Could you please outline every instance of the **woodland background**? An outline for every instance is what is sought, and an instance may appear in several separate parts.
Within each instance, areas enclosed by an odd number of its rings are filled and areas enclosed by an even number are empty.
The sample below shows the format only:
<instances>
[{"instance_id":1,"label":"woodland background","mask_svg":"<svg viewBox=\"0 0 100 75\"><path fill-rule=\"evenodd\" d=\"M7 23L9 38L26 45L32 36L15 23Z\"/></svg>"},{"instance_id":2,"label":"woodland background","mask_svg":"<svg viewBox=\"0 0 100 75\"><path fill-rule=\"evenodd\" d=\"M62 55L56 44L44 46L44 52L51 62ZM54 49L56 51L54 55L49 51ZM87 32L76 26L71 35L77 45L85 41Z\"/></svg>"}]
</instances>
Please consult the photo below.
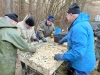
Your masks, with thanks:
<instances>
[{"instance_id":1,"label":"woodland background","mask_svg":"<svg viewBox=\"0 0 100 75\"><path fill-rule=\"evenodd\" d=\"M85 12L91 15L91 21L93 21L96 15L99 14L100 14L100 1L98 0L0 0L0 15L1 17L5 15L7 13L13 12L17 13L19 17L18 18L19 21L23 20L23 18L27 15L25 14L30 13L34 18L35 22L35 26L37 26L40 21L41 20L45 19L50 14L54 15L55 19L54 23L56 27L57 26L60 27L66 30L67 26L66 19L66 13L68 9L68 8L71 4L75 2L78 3L81 9L81 11Z\"/></svg>"}]
</instances>

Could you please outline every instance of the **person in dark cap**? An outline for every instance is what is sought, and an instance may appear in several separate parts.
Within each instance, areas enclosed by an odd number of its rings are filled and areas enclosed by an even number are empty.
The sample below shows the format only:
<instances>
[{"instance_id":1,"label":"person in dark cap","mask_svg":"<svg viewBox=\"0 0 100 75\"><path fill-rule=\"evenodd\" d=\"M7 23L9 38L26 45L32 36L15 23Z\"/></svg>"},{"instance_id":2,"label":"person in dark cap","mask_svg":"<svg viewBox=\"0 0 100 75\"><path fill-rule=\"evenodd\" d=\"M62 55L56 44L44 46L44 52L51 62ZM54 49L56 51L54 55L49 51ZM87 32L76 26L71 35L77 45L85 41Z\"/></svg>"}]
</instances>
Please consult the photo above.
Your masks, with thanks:
<instances>
[{"instance_id":1,"label":"person in dark cap","mask_svg":"<svg viewBox=\"0 0 100 75\"><path fill-rule=\"evenodd\" d=\"M10 14L5 14L5 18L10 21L16 24L13 25L16 25L18 21L17 17L18 19L18 15L15 13L8 13Z\"/></svg>"},{"instance_id":2,"label":"person in dark cap","mask_svg":"<svg viewBox=\"0 0 100 75\"><path fill-rule=\"evenodd\" d=\"M67 70L68 68L68 75L90 75L90 73L93 69L94 70L96 62L95 52L94 47L94 37L92 28L89 22L88 21L90 20L90 16L87 13L83 12L80 11L80 8L77 3L75 3L71 5L68 10L67 14L66 18L67 16L67 21L72 24L69 26L69 30L68 35L67 35L63 38L60 40L58 44L60 45L64 43L64 42L68 42L68 51L63 54L55 54L54 58L55 60L64 61L62 60L68 61Z\"/></svg>"},{"instance_id":3,"label":"person in dark cap","mask_svg":"<svg viewBox=\"0 0 100 75\"><path fill-rule=\"evenodd\" d=\"M31 52L35 52L36 51L36 47L32 45L28 45L28 43L26 43L26 41L22 38L17 30L17 27L14 25L16 25L18 21L18 17L17 14L13 13L8 13L10 14L6 14L5 17L0 17L0 75L15 75L16 63L17 49L21 50L22 51L29 52L27 51Z\"/></svg>"},{"instance_id":4,"label":"person in dark cap","mask_svg":"<svg viewBox=\"0 0 100 75\"><path fill-rule=\"evenodd\" d=\"M69 9L67 13L78 14L80 14L80 7L76 4L78 3L74 3L73 5L69 7Z\"/></svg>"},{"instance_id":5,"label":"person in dark cap","mask_svg":"<svg viewBox=\"0 0 100 75\"><path fill-rule=\"evenodd\" d=\"M26 41L28 42L26 43L31 43L36 41L39 42L38 38L36 38L36 36L34 28L34 18L30 15L32 14L27 14L23 20L24 21L18 22L17 26L18 28L18 30ZM25 63L21 62L21 65L24 73L27 74L27 69Z\"/></svg>"},{"instance_id":6,"label":"person in dark cap","mask_svg":"<svg viewBox=\"0 0 100 75\"><path fill-rule=\"evenodd\" d=\"M32 16L30 15L32 14L27 14L23 21L17 23L19 24L17 24L18 30L26 40L28 43L32 43L34 41L38 41L39 42L38 38L36 38L36 36L34 28L34 20Z\"/></svg>"},{"instance_id":7,"label":"person in dark cap","mask_svg":"<svg viewBox=\"0 0 100 75\"><path fill-rule=\"evenodd\" d=\"M33 17L29 17L25 22L26 24L30 26L34 26L34 21Z\"/></svg>"},{"instance_id":8,"label":"person in dark cap","mask_svg":"<svg viewBox=\"0 0 100 75\"><path fill-rule=\"evenodd\" d=\"M53 15L49 15L47 19L40 21L39 26L38 24L37 31L38 37L40 40L41 38L43 42L47 42L46 37L50 37L48 36L52 37L53 37L53 36L55 29L53 22L54 22L54 16Z\"/></svg>"}]
</instances>

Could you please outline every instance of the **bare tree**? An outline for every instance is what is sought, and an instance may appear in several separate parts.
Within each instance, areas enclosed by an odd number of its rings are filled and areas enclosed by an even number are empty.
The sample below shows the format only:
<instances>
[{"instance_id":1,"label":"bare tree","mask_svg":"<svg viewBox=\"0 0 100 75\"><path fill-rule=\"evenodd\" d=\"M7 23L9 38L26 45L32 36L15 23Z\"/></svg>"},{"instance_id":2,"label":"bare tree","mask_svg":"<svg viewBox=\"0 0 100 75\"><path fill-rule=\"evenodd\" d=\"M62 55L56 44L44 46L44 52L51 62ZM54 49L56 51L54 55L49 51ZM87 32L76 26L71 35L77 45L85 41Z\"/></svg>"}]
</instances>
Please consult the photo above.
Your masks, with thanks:
<instances>
[{"instance_id":1,"label":"bare tree","mask_svg":"<svg viewBox=\"0 0 100 75\"><path fill-rule=\"evenodd\" d=\"M14 12L14 7L15 9L14 4L14 0L10 0L10 6L11 12Z\"/></svg>"},{"instance_id":2,"label":"bare tree","mask_svg":"<svg viewBox=\"0 0 100 75\"><path fill-rule=\"evenodd\" d=\"M4 1L2 0L0 2L0 10L3 12L0 12L0 16L4 15L4 11L5 13L4 8Z\"/></svg>"},{"instance_id":3,"label":"bare tree","mask_svg":"<svg viewBox=\"0 0 100 75\"><path fill-rule=\"evenodd\" d=\"M6 12L4 13L10 13L11 12L10 5L10 0L4 0L5 4L5 8Z\"/></svg>"},{"instance_id":4,"label":"bare tree","mask_svg":"<svg viewBox=\"0 0 100 75\"><path fill-rule=\"evenodd\" d=\"M32 0L29 0L29 12L32 16L32 10L33 12L32 5Z\"/></svg>"},{"instance_id":5,"label":"bare tree","mask_svg":"<svg viewBox=\"0 0 100 75\"><path fill-rule=\"evenodd\" d=\"M22 20L28 12L29 13L35 18L35 24L38 25L39 21L43 19L48 18L46 17L50 14L54 15L55 19L54 23L56 24L54 25L61 26L59 27L65 26L66 23L64 22L66 18L66 12L71 4L75 2L79 4L81 8L82 11L87 0L3 0L5 1L6 8L6 12L9 12L16 11L15 9L14 11L15 5L14 1L18 2L17 3L17 6L19 6L15 8L18 8L18 12L17 10L19 17L19 20Z\"/></svg>"},{"instance_id":6,"label":"bare tree","mask_svg":"<svg viewBox=\"0 0 100 75\"><path fill-rule=\"evenodd\" d=\"M19 0L19 20L23 20L23 19L25 16L25 0Z\"/></svg>"},{"instance_id":7,"label":"bare tree","mask_svg":"<svg viewBox=\"0 0 100 75\"><path fill-rule=\"evenodd\" d=\"M14 11L14 0L4 0L5 6L5 13L15 12Z\"/></svg>"}]
</instances>

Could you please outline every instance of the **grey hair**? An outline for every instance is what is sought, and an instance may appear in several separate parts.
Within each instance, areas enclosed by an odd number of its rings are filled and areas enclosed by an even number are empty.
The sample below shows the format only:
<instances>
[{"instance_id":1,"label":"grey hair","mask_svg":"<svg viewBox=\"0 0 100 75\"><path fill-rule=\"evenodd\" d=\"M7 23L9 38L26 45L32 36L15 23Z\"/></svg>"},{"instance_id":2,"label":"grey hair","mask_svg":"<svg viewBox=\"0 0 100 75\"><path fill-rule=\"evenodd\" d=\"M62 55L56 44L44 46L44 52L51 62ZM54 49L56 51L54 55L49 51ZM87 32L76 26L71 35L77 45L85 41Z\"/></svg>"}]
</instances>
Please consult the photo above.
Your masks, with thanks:
<instances>
[{"instance_id":1,"label":"grey hair","mask_svg":"<svg viewBox=\"0 0 100 75\"><path fill-rule=\"evenodd\" d=\"M73 14L74 17L77 18L79 14Z\"/></svg>"},{"instance_id":2,"label":"grey hair","mask_svg":"<svg viewBox=\"0 0 100 75\"><path fill-rule=\"evenodd\" d=\"M11 19L7 16L5 16L5 19L10 22L11 22Z\"/></svg>"}]
</instances>

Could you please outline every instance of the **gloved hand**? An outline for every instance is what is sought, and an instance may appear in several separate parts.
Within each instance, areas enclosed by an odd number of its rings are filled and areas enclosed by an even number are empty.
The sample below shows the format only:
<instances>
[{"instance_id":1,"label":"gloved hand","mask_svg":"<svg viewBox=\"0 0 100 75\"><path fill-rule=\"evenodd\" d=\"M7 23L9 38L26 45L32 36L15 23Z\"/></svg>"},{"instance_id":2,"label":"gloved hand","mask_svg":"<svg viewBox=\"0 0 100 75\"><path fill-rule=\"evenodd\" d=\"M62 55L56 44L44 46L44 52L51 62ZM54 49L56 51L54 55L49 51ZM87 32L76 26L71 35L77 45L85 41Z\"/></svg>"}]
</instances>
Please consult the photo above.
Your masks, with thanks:
<instances>
[{"instance_id":1,"label":"gloved hand","mask_svg":"<svg viewBox=\"0 0 100 75\"><path fill-rule=\"evenodd\" d=\"M54 37L54 33L51 33L50 37L53 38Z\"/></svg>"},{"instance_id":2,"label":"gloved hand","mask_svg":"<svg viewBox=\"0 0 100 75\"><path fill-rule=\"evenodd\" d=\"M62 59L63 55L63 54L55 54L54 59L55 60L64 60Z\"/></svg>"},{"instance_id":3,"label":"gloved hand","mask_svg":"<svg viewBox=\"0 0 100 75\"><path fill-rule=\"evenodd\" d=\"M60 45L64 43L63 39L62 41L61 39L58 43L58 45Z\"/></svg>"},{"instance_id":4,"label":"gloved hand","mask_svg":"<svg viewBox=\"0 0 100 75\"><path fill-rule=\"evenodd\" d=\"M29 44L28 43L29 49L29 51L32 52L36 52L36 46Z\"/></svg>"},{"instance_id":5,"label":"gloved hand","mask_svg":"<svg viewBox=\"0 0 100 75\"><path fill-rule=\"evenodd\" d=\"M48 41L44 38L42 38L43 43L44 42L46 42Z\"/></svg>"},{"instance_id":6,"label":"gloved hand","mask_svg":"<svg viewBox=\"0 0 100 75\"><path fill-rule=\"evenodd\" d=\"M36 38L33 40L39 42L39 40L40 39Z\"/></svg>"}]
</instances>

